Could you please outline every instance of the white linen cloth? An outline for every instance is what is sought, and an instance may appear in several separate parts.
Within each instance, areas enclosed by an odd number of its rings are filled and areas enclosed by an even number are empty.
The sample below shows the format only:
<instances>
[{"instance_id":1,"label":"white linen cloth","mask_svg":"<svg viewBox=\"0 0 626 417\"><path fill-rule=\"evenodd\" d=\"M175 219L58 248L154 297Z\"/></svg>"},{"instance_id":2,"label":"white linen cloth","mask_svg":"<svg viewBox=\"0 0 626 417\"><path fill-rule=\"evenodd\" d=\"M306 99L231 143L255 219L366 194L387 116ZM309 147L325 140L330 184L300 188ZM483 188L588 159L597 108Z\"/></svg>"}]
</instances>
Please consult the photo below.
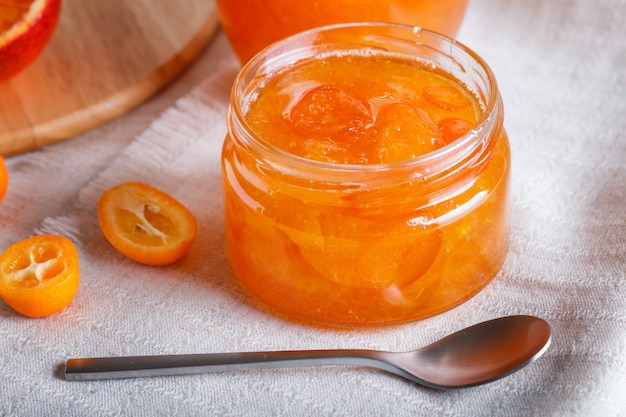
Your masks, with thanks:
<instances>
[{"instance_id":1,"label":"white linen cloth","mask_svg":"<svg viewBox=\"0 0 626 417\"><path fill-rule=\"evenodd\" d=\"M24 319L0 301L0 416L171 416L625 416L626 404L626 2L622 0L472 0L459 39L485 58L496 74L505 104L505 124L511 139L513 158L512 184L513 196L511 251L499 276L483 291L460 307L428 319L404 325L371 329L330 331L286 322L258 310L232 278L225 255L219 161L229 89L238 67L224 36L220 33L194 68L164 92L131 113L69 141L7 159L11 186L0 206L0 250L35 233L58 233L71 238L80 249L82 280L74 302L60 314L43 319ZM323 367L84 382L64 381L61 366L72 357L306 349L357 348L401 351L414 349L476 322L510 314L533 314L550 321L554 331L552 347L536 363L509 377L487 385L456 391L431 391L389 374L360 367ZM106 242L97 225L96 204L102 190L127 180L142 180L164 190L185 204L199 219L199 238L183 260L168 267L147 267L125 259Z\"/></svg>"}]
</instances>

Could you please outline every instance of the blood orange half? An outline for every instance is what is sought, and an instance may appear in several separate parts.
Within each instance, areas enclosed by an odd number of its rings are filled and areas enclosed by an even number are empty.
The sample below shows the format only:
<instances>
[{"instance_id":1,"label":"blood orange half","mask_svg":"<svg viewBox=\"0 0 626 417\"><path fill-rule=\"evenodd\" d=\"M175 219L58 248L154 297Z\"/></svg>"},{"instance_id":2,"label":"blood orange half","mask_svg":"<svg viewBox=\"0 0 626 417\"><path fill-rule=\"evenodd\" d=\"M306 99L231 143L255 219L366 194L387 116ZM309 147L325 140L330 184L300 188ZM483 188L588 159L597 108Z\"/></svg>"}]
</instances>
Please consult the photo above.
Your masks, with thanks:
<instances>
[{"instance_id":1,"label":"blood orange half","mask_svg":"<svg viewBox=\"0 0 626 417\"><path fill-rule=\"evenodd\" d=\"M40 53L51 38L58 21L61 5L61 0L0 0L0 81L5 80L15 75L31 63Z\"/></svg>"}]
</instances>

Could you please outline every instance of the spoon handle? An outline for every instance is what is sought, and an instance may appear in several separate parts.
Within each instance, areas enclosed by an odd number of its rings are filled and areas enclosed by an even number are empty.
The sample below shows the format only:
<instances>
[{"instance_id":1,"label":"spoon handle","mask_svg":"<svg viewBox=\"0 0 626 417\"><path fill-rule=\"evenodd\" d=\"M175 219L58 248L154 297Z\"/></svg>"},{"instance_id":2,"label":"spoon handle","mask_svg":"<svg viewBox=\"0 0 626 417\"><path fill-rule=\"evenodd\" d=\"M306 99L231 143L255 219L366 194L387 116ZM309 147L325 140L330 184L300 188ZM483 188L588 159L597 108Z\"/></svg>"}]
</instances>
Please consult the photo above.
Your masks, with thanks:
<instances>
[{"instance_id":1,"label":"spoon handle","mask_svg":"<svg viewBox=\"0 0 626 417\"><path fill-rule=\"evenodd\" d=\"M260 369L328 365L353 365L370 366L387 369L381 361L385 353L371 350L310 350L304 351L250 352L201 354L166 355L68 359L65 368L65 379L74 381L157 376Z\"/></svg>"}]
</instances>

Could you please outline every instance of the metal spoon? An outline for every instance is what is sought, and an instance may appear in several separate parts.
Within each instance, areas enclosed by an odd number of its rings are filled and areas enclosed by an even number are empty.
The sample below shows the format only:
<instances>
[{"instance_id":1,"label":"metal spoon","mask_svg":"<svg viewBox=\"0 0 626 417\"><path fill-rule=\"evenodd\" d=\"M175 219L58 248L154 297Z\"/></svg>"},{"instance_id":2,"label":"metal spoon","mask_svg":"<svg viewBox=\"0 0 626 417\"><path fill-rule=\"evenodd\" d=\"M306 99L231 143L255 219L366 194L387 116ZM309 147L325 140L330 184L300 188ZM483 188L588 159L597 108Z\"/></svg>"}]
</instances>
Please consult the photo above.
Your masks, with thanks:
<instances>
[{"instance_id":1,"label":"metal spoon","mask_svg":"<svg viewBox=\"0 0 626 417\"><path fill-rule=\"evenodd\" d=\"M537 317L519 315L499 318L474 325L450 335L428 346L409 352L388 352L372 350L322 350L172 355L71 359L66 361L65 380L90 380L245 370L252 369L294 367L325 365L353 365L374 367L400 376L422 385L438 389L451 389L475 386L499 379L512 373L531 363L546 351L551 341L551 328L547 322Z\"/></svg>"}]
</instances>

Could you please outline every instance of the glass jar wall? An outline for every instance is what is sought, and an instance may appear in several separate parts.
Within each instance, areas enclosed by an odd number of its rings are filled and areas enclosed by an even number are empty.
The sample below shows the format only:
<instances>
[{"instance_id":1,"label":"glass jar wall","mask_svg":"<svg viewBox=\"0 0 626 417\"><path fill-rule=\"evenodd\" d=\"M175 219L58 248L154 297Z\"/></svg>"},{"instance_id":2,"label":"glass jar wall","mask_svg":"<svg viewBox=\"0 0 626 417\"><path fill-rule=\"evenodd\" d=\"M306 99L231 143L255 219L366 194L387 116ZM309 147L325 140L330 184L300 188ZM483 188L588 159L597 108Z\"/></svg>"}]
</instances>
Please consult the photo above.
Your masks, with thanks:
<instances>
[{"instance_id":1,"label":"glass jar wall","mask_svg":"<svg viewBox=\"0 0 626 417\"><path fill-rule=\"evenodd\" d=\"M506 257L509 236L508 183L510 158L508 139L503 126L503 107L494 75L484 61L468 48L441 35L401 25L377 24L348 24L315 29L277 43L245 65L234 84L228 116L228 133L222 155L227 249L234 272L247 290L276 312L296 320L342 326L391 324L420 319L450 309L474 295L494 278ZM422 134L429 138L416 149L411 146ZM336 147L346 145L338 155Z\"/></svg>"}]
</instances>

